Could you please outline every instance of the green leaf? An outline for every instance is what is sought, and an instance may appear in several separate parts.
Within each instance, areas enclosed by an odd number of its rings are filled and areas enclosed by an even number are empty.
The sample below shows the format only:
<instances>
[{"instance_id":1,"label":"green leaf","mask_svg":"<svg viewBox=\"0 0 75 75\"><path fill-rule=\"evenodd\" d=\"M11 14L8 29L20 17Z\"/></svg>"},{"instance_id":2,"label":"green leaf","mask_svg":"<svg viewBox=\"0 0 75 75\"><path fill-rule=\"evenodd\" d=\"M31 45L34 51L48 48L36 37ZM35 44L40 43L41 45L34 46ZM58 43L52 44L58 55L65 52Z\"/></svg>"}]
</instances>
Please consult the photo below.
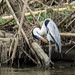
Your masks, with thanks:
<instances>
[{"instance_id":1,"label":"green leaf","mask_svg":"<svg viewBox=\"0 0 75 75\"><path fill-rule=\"evenodd\" d=\"M0 18L0 23L1 25L3 21L1 17Z\"/></svg>"},{"instance_id":2,"label":"green leaf","mask_svg":"<svg viewBox=\"0 0 75 75\"><path fill-rule=\"evenodd\" d=\"M45 17L45 12L42 12L41 15L43 17Z\"/></svg>"},{"instance_id":3,"label":"green leaf","mask_svg":"<svg viewBox=\"0 0 75 75\"><path fill-rule=\"evenodd\" d=\"M44 21L44 17L40 16L40 20L39 18L40 21Z\"/></svg>"},{"instance_id":4,"label":"green leaf","mask_svg":"<svg viewBox=\"0 0 75 75\"><path fill-rule=\"evenodd\" d=\"M27 16L28 20L32 21L32 19L33 21L32 16Z\"/></svg>"},{"instance_id":5,"label":"green leaf","mask_svg":"<svg viewBox=\"0 0 75 75\"><path fill-rule=\"evenodd\" d=\"M69 9L72 9L72 6L69 6Z\"/></svg>"}]
</instances>

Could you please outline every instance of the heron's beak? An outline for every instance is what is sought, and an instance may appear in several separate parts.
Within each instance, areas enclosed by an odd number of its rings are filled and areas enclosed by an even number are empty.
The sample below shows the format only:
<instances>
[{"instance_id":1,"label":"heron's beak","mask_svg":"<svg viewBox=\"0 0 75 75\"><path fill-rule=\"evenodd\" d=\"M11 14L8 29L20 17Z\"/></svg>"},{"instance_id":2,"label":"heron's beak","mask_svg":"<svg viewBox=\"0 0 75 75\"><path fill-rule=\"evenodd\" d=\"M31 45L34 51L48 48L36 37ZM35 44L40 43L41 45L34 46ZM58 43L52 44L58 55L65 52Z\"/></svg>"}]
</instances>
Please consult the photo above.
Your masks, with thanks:
<instances>
[{"instance_id":1,"label":"heron's beak","mask_svg":"<svg viewBox=\"0 0 75 75\"><path fill-rule=\"evenodd\" d=\"M40 37L40 40L46 43L48 43L48 41L42 37Z\"/></svg>"}]
</instances>

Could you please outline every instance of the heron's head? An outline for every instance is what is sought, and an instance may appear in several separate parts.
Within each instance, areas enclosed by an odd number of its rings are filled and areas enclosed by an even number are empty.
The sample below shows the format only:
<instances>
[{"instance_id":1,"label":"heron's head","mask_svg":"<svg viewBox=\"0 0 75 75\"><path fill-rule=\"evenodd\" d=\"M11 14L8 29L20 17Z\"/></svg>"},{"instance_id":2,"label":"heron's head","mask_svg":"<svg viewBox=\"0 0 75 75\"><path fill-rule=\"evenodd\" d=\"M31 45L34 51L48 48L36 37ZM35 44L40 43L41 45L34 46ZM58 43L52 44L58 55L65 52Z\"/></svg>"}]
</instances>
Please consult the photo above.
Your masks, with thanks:
<instances>
[{"instance_id":1,"label":"heron's head","mask_svg":"<svg viewBox=\"0 0 75 75\"><path fill-rule=\"evenodd\" d=\"M32 32L32 36L35 38L40 40L46 43L48 43L48 41L41 36L40 33L40 29L38 28L34 28Z\"/></svg>"}]
</instances>

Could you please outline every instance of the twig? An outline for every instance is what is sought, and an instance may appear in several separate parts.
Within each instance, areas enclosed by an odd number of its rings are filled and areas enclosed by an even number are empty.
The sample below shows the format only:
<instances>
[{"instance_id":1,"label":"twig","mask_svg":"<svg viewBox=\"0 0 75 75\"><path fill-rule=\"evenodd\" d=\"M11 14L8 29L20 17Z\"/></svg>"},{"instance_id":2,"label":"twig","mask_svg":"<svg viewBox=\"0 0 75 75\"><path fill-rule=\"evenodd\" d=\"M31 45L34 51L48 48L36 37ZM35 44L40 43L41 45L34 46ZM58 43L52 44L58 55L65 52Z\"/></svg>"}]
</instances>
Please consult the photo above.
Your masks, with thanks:
<instances>
[{"instance_id":1,"label":"twig","mask_svg":"<svg viewBox=\"0 0 75 75\"><path fill-rule=\"evenodd\" d=\"M67 0L67 3L69 3L69 0Z\"/></svg>"},{"instance_id":2,"label":"twig","mask_svg":"<svg viewBox=\"0 0 75 75\"><path fill-rule=\"evenodd\" d=\"M21 28L23 23L24 15L26 6L27 0L26 1L26 3L24 3L24 6L21 19L20 24L19 23L17 18L16 17L16 16L8 0L6 0L6 2L13 15L17 21L17 25L18 23L19 25L18 33L17 38L18 39L16 39L13 51L11 58L12 58L12 64L15 56L16 50L18 44L18 40L20 35Z\"/></svg>"},{"instance_id":3,"label":"twig","mask_svg":"<svg viewBox=\"0 0 75 75\"><path fill-rule=\"evenodd\" d=\"M14 42L16 39L14 39L13 39L10 45L9 52L9 58L11 53L12 49L12 46ZM15 33L14 38L15 38L16 34Z\"/></svg>"},{"instance_id":4,"label":"twig","mask_svg":"<svg viewBox=\"0 0 75 75\"><path fill-rule=\"evenodd\" d=\"M51 7L52 5L55 0L52 0L52 1L50 5Z\"/></svg>"},{"instance_id":5,"label":"twig","mask_svg":"<svg viewBox=\"0 0 75 75\"><path fill-rule=\"evenodd\" d=\"M23 35L23 36L27 43L31 51L35 57L38 63L37 65L41 64L39 63L40 61L37 56L36 54L29 43L29 42L23 29L21 29L21 31Z\"/></svg>"},{"instance_id":6,"label":"twig","mask_svg":"<svg viewBox=\"0 0 75 75\"><path fill-rule=\"evenodd\" d=\"M23 29L21 27L21 30L22 34L28 45L31 51L34 55L36 57L37 57L35 53L32 48L31 48L27 37L26 36L26 35ZM10 4L7 2L7 4L11 11L16 22L19 27L20 25L20 24L12 8ZM16 52L16 47L18 46L16 46L18 43L18 36L16 42L14 49ZM14 55L13 53L12 57ZM6 1L7 1L8 0L6 0ZM25 6L26 6L26 5L25 4ZM10 7L11 7L11 8L10 9ZM25 9L24 8L24 10L25 10ZM14 53L15 53L15 52L14 51ZM38 60L38 59L37 58L37 60ZM35 62L35 64L36 64L36 63Z\"/></svg>"},{"instance_id":7,"label":"twig","mask_svg":"<svg viewBox=\"0 0 75 75\"><path fill-rule=\"evenodd\" d=\"M72 50L75 46L75 45L73 46L67 51L64 53L66 54Z\"/></svg>"},{"instance_id":8,"label":"twig","mask_svg":"<svg viewBox=\"0 0 75 75\"><path fill-rule=\"evenodd\" d=\"M10 58L5 61L0 63L0 65L6 63L12 59Z\"/></svg>"},{"instance_id":9,"label":"twig","mask_svg":"<svg viewBox=\"0 0 75 75\"><path fill-rule=\"evenodd\" d=\"M48 6L41 2L42 1L36 0L34 1L36 1L43 5L44 7L48 7Z\"/></svg>"},{"instance_id":10,"label":"twig","mask_svg":"<svg viewBox=\"0 0 75 75\"><path fill-rule=\"evenodd\" d=\"M16 23L12 23L14 24L8 24L0 26L0 29L8 27L9 28L16 25Z\"/></svg>"},{"instance_id":11,"label":"twig","mask_svg":"<svg viewBox=\"0 0 75 75\"><path fill-rule=\"evenodd\" d=\"M73 12L64 19L58 24L58 26L63 25L61 24L65 22L65 20L66 20L70 17L75 13L75 9Z\"/></svg>"},{"instance_id":12,"label":"twig","mask_svg":"<svg viewBox=\"0 0 75 75\"><path fill-rule=\"evenodd\" d=\"M60 5L64 0L60 0L62 1L58 4Z\"/></svg>"},{"instance_id":13,"label":"twig","mask_svg":"<svg viewBox=\"0 0 75 75\"><path fill-rule=\"evenodd\" d=\"M31 24L29 25L35 25L31 22L30 22L26 16L24 16L25 18L28 22L29 23Z\"/></svg>"},{"instance_id":14,"label":"twig","mask_svg":"<svg viewBox=\"0 0 75 75\"><path fill-rule=\"evenodd\" d=\"M68 29L68 28L75 20L75 19L73 19L66 28Z\"/></svg>"},{"instance_id":15,"label":"twig","mask_svg":"<svg viewBox=\"0 0 75 75\"><path fill-rule=\"evenodd\" d=\"M27 38L25 33L21 27L21 33L22 31L23 36L25 39L30 49L36 58L36 59L38 63L37 65L39 65L40 64L41 66L40 61L37 56L36 54L29 43L28 39ZM39 24L40 27L40 24L38 20L37 20L35 16L32 12L28 5L27 6L30 12L34 17ZM24 2L26 1L22 0L24 4Z\"/></svg>"},{"instance_id":16,"label":"twig","mask_svg":"<svg viewBox=\"0 0 75 75\"><path fill-rule=\"evenodd\" d=\"M55 0L54 2L57 4L60 4Z\"/></svg>"},{"instance_id":17,"label":"twig","mask_svg":"<svg viewBox=\"0 0 75 75\"><path fill-rule=\"evenodd\" d=\"M41 15L41 13L39 13L38 20L38 22Z\"/></svg>"},{"instance_id":18,"label":"twig","mask_svg":"<svg viewBox=\"0 0 75 75\"><path fill-rule=\"evenodd\" d=\"M34 18L37 22L39 27L41 27L41 25L37 18L35 16L32 11L27 4L27 7L30 12Z\"/></svg>"},{"instance_id":19,"label":"twig","mask_svg":"<svg viewBox=\"0 0 75 75\"><path fill-rule=\"evenodd\" d=\"M12 61L13 61L16 51L18 44L18 40L20 37L21 32L20 34L21 30L21 28L23 23L24 15L27 3L27 2L28 0L25 1L26 3L24 3L24 5L22 15L19 27L18 32L17 41L16 39L15 45L12 56Z\"/></svg>"},{"instance_id":20,"label":"twig","mask_svg":"<svg viewBox=\"0 0 75 75\"><path fill-rule=\"evenodd\" d=\"M24 50L22 48L22 50L26 55L28 57L35 63L38 64L28 53Z\"/></svg>"}]
</instances>

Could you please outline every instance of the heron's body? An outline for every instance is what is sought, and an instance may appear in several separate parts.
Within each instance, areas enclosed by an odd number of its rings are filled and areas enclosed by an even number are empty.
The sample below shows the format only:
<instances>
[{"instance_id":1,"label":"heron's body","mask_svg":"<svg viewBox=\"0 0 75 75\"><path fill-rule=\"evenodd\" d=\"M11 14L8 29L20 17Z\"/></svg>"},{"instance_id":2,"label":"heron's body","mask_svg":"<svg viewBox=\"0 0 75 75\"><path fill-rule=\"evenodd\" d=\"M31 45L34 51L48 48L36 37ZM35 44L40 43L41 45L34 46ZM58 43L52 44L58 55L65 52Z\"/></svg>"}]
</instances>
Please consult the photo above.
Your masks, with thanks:
<instances>
[{"instance_id":1,"label":"heron's body","mask_svg":"<svg viewBox=\"0 0 75 75\"><path fill-rule=\"evenodd\" d=\"M55 49L56 47L55 51L60 53L61 51L61 40L60 36L59 31L56 25L53 21L54 20L48 19L46 19L43 24L41 28L42 29L36 28L34 28L32 34L33 32L33 37L37 38L35 39L41 39L39 38L43 39L42 35L46 35L47 39L49 42L49 55L52 56L50 55L51 53L51 47L50 49L51 46L50 41L53 41L55 44ZM49 58L51 59L51 57Z\"/></svg>"}]
</instances>

